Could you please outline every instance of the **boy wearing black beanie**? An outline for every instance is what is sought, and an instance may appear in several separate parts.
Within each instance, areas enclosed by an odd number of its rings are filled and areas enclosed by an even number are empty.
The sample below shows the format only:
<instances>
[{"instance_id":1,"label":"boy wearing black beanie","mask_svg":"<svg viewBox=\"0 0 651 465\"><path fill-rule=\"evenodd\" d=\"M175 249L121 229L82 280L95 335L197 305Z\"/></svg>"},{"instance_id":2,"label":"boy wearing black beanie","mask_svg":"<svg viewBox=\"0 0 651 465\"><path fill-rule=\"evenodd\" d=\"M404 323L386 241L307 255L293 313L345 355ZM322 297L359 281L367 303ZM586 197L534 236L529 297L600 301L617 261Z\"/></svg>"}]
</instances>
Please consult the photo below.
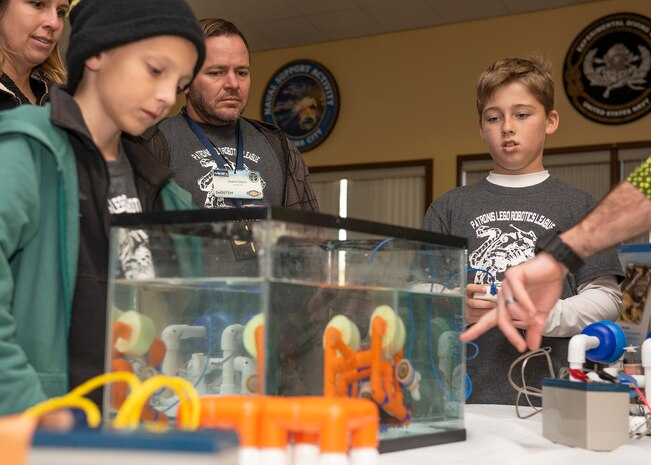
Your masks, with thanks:
<instances>
[{"instance_id":1,"label":"boy wearing black beanie","mask_svg":"<svg viewBox=\"0 0 651 465\"><path fill-rule=\"evenodd\" d=\"M47 398L60 395L103 370L105 346L109 216L114 213L190 208L190 196L173 182L162 153L151 153L138 137L163 118L175 102L177 92L187 86L201 66L205 52L203 33L185 0L81 0L73 4L70 18L72 29L67 59L70 77L67 89L53 88L49 104L43 107L25 106L0 114L0 299L0 415L18 412ZM133 255L147 249L146 236L120 242L123 273L152 274L152 267L135 260Z\"/></svg>"}]
</instances>

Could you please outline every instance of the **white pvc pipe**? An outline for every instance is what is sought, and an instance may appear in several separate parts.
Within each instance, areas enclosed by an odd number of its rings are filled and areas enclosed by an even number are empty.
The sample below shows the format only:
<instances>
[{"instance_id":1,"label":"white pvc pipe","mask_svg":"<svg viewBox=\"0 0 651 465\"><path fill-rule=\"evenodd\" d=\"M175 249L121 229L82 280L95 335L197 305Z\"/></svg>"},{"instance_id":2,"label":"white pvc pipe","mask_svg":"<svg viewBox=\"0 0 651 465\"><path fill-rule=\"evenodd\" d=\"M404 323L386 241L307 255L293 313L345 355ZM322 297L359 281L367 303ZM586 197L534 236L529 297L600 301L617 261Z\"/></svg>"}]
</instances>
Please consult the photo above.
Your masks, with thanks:
<instances>
[{"instance_id":1,"label":"white pvc pipe","mask_svg":"<svg viewBox=\"0 0 651 465\"><path fill-rule=\"evenodd\" d=\"M238 459L239 465L263 465L261 460L260 451L258 448L250 447L239 447L238 454Z\"/></svg>"},{"instance_id":2,"label":"white pvc pipe","mask_svg":"<svg viewBox=\"0 0 651 465\"><path fill-rule=\"evenodd\" d=\"M294 445L293 450L293 458L292 465L318 465L319 461L319 457L320 451L318 445L312 444L299 443Z\"/></svg>"},{"instance_id":3,"label":"white pvc pipe","mask_svg":"<svg viewBox=\"0 0 651 465\"><path fill-rule=\"evenodd\" d=\"M265 465L289 465L289 458L288 453L286 449L276 448L267 448L261 449L260 456L260 464ZM239 464L242 465L249 465L247 464Z\"/></svg>"},{"instance_id":4,"label":"white pvc pipe","mask_svg":"<svg viewBox=\"0 0 651 465\"><path fill-rule=\"evenodd\" d=\"M358 448L350 450L350 465L377 465L379 461L379 453L378 449L372 448Z\"/></svg>"},{"instance_id":5,"label":"white pvc pipe","mask_svg":"<svg viewBox=\"0 0 651 465\"><path fill-rule=\"evenodd\" d=\"M599 347L600 341L598 337L594 336L590 336L583 334L579 334L572 337L570 340L568 348L568 355L567 359L569 364L569 368L574 369L583 369L583 366L586 360L585 355L588 350Z\"/></svg>"},{"instance_id":6,"label":"white pvc pipe","mask_svg":"<svg viewBox=\"0 0 651 465\"><path fill-rule=\"evenodd\" d=\"M194 385L199 395L206 394L205 377L201 375L204 373L204 367L206 363L208 363L207 357L202 353L192 353L191 360L188 372L188 380Z\"/></svg>"},{"instance_id":7,"label":"white pvc pipe","mask_svg":"<svg viewBox=\"0 0 651 465\"><path fill-rule=\"evenodd\" d=\"M225 328L222 333L220 343L223 354L222 375L222 381L220 385L220 394L238 394L238 387L235 383L235 356L237 352L241 350L241 339L243 330L243 326L238 324L232 324Z\"/></svg>"},{"instance_id":8,"label":"white pvc pipe","mask_svg":"<svg viewBox=\"0 0 651 465\"><path fill-rule=\"evenodd\" d=\"M651 338L646 338L641 347L641 362L644 372L645 378L651 375ZM651 395L651 383L645 383L645 395L648 402Z\"/></svg>"},{"instance_id":9,"label":"white pvc pipe","mask_svg":"<svg viewBox=\"0 0 651 465\"><path fill-rule=\"evenodd\" d=\"M176 376L176 372L178 367L178 357L181 344L181 340L192 338L205 337L207 329L203 326L195 326L176 324L167 326L161 333L161 338L166 348L166 352L162 364L161 373L172 376Z\"/></svg>"},{"instance_id":10,"label":"white pvc pipe","mask_svg":"<svg viewBox=\"0 0 651 465\"><path fill-rule=\"evenodd\" d=\"M349 465L348 455L344 453L324 453L320 455L319 461L319 465Z\"/></svg>"},{"instance_id":11,"label":"white pvc pipe","mask_svg":"<svg viewBox=\"0 0 651 465\"><path fill-rule=\"evenodd\" d=\"M253 359L249 357L241 356L237 356L235 360L234 366L236 371L241 373L241 385L239 394L245 395L248 394L254 394L257 393L253 390L249 389L249 382L250 378L257 375L257 365Z\"/></svg>"}]
</instances>

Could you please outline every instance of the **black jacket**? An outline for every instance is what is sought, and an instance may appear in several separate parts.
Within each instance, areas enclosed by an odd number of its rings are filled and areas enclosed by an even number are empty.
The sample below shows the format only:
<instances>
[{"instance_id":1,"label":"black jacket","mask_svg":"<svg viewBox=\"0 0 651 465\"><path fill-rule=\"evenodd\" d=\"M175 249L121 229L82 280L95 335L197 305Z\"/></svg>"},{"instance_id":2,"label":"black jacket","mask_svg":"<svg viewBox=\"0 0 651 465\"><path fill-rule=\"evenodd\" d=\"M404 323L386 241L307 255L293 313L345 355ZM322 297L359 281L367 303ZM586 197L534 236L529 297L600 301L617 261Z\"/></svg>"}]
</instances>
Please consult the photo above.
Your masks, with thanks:
<instances>
[{"instance_id":1,"label":"black jacket","mask_svg":"<svg viewBox=\"0 0 651 465\"><path fill-rule=\"evenodd\" d=\"M53 87L50 96L53 123L66 131L76 157L79 187L80 239L78 269L72 309L69 339L69 385L72 389L104 371L106 338L106 311L109 258L109 242L110 216L107 205L110 180L107 165L101 153L92 140L76 102L64 90ZM136 188L144 211L162 210L161 189L173 175L166 162L148 150L142 139L124 135L122 139L123 147L133 168ZM101 406L102 392L98 390L88 396Z\"/></svg>"},{"instance_id":2,"label":"black jacket","mask_svg":"<svg viewBox=\"0 0 651 465\"><path fill-rule=\"evenodd\" d=\"M29 103L27 97L22 94L22 93L11 79L5 74L0 74L0 110L5 110L14 108L20 105ZM37 75L33 74L30 78L30 83L34 92L39 105L43 105L48 97L49 88L48 83L39 78Z\"/></svg>"},{"instance_id":3,"label":"black jacket","mask_svg":"<svg viewBox=\"0 0 651 465\"><path fill-rule=\"evenodd\" d=\"M311 186L308 169L303 160L298 150L294 144L290 144L284 134L276 127L267 123L246 118L244 118L263 134L273 149L278 159L281 166L281 170L285 175L285 185L283 206L305 211L319 212L316 196Z\"/></svg>"}]
</instances>

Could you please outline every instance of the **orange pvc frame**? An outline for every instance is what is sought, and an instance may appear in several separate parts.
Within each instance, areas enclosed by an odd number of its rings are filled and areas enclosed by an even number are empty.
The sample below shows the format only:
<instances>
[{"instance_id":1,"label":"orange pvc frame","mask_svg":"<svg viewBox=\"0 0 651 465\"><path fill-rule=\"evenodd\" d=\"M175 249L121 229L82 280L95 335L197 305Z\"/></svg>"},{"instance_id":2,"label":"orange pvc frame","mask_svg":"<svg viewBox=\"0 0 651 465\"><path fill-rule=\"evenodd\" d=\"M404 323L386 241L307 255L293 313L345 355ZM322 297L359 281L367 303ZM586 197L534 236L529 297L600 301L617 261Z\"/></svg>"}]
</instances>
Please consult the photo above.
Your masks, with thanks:
<instances>
[{"instance_id":1,"label":"orange pvc frame","mask_svg":"<svg viewBox=\"0 0 651 465\"><path fill-rule=\"evenodd\" d=\"M365 399L310 397L229 396L205 396L200 398L201 406L200 426L205 428L236 429L242 447L285 448L290 441L298 443L314 443L318 441L321 453L346 453L349 444L354 448L378 448L379 419L378 408L372 401Z\"/></svg>"},{"instance_id":2,"label":"orange pvc frame","mask_svg":"<svg viewBox=\"0 0 651 465\"><path fill-rule=\"evenodd\" d=\"M343 342L341 331L333 327L327 329L325 335L324 362L324 397L357 397L359 388L359 381L369 378L372 399L384 410L403 424L408 424L411 419L411 413L404 405L404 395L395 374L394 365L402 359L402 350L393 357L393 364L382 356L382 339L386 331L387 325L385 319L377 315L372 321L371 349L354 351Z\"/></svg>"}]
</instances>

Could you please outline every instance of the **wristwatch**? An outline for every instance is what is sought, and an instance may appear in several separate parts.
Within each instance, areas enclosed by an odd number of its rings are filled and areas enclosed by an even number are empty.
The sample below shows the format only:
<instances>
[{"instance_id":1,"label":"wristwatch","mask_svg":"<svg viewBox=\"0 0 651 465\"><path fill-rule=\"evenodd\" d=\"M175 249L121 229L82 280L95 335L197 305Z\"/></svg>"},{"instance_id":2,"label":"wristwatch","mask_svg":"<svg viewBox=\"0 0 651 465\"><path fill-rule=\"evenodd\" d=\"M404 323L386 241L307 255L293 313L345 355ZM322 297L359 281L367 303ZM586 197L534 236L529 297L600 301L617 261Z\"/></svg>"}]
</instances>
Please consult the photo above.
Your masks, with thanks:
<instances>
[{"instance_id":1,"label":"wristwatch","mask_svg":"<svg viewBox=\"0 0 651 465\"><path fill-rule=\"evenodd\" d=\"M568 268L571 273L574 273L580 269L584 264L584 260L575 253L568 245L563 242L559 236L561 231L557 230L553 230L542 235L538 240L535 247L535 253L537 254L542 251L548 253Z\"/></svg>"}]
</instances>

